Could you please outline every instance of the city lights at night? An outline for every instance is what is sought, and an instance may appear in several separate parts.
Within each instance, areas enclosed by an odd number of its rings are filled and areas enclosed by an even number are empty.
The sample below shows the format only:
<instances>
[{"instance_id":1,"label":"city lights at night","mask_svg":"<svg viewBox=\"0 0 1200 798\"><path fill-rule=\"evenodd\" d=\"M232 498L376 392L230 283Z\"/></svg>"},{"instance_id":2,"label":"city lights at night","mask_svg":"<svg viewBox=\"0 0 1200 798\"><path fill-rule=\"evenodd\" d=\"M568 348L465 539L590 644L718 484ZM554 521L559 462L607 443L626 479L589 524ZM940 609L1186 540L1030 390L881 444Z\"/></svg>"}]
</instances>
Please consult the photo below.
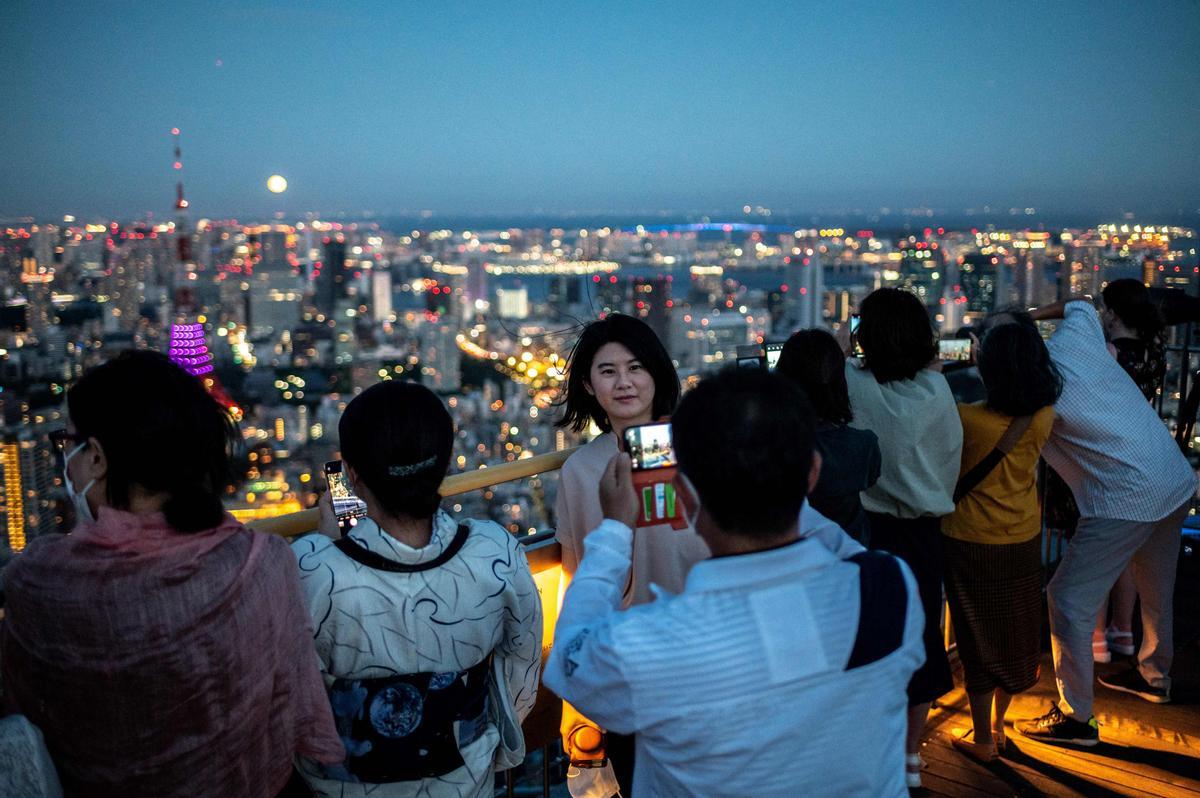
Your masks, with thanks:
<instances>
[{"instance_id":1,"label":"city lights at night","mask_svg":"<svg viewBox=\"0 0 1200 798\"><path fill-rule=\"evenodd\" d=\"M582 332L596 320L635 317L662 346L683 395L721 371L789 369L784 342L803 329L833 333L830 393L846 413L811 421L817 431L856 425L843 367L871 370L864 299L889 287L914 295L921 356L904 381L936 371L937 394L965 416L989 403L980 342L1001 315L1052 340L1067 322L1026 312L1084 295L1097 305L1096 359L1125 332L1148 340L1143 370L1158 380L1146 398L1192 468L1200 471L1200 157L1200 5L1174 0L1127 6L1070 1L1039 8L997 4L666 3L462 5L207 2L139 9L105 2L45 6L16 0L0 24L6 105L0 131L0 625L5 618L3 567L88 519L87 480L68 481L63 463L92 433L77 434L66 398L89 370L129 350L158 352L163 367L231 423L233 484L208 497L212 516L288 537L311 531L342 456L346 407L366 390L431 389L453 421L453 444L439 505L455 518L493 521L526 546L544 607L546 656L578 553L561 540L564 461L609 434L616 454L624 427L603 414L598 371L571 372ZM1175 601L1176 707L1096 702L1102 746L1068 753L996 731L1000 753L981 764L955 752L952 729L973 723L955 629L943 619L957 686L933 703L919 759L928 795L1200 795L1200 723L1191 705L1200 691L1200 632L1194 498L1185 522ZM547 729L496 794L568 795L557 698L542 698L530 717ZM1046 443L1062 423L1049 415L1032 462L1042 598L1070 543L1045 521ZM1035 412L1021 409L978 452L1005 475ZM1132 333L1100 298L1118 280L1147 295L1155 308ZM1056 700L1054 654L1044 646L1037 685L1013 699L1014 713ZM687 457L663 431L639 449L650 469ZM960 511L960 494L935 513L894 501L896 519L938 522ZM641 528L631 537L634 562L672 547ZM646 419L663 420L661 383L649 378ZM586 393L594 415L568 416L568 392ZM161 440L156 468L178 468L171 440ZM875 461L875 479L847 493L863 506L882 469ZM741 406L713 416L712 426L741 422ZM646 757L644 739L607 734ZM629 355L645 381L649 349ZM904 468L930 465L923 449L904 459ZM425 459L385 464L404 476ZM961 444L949 467L972 470ZM130 407L146 394L128 384Z\"/></svg>"}]
</instances>

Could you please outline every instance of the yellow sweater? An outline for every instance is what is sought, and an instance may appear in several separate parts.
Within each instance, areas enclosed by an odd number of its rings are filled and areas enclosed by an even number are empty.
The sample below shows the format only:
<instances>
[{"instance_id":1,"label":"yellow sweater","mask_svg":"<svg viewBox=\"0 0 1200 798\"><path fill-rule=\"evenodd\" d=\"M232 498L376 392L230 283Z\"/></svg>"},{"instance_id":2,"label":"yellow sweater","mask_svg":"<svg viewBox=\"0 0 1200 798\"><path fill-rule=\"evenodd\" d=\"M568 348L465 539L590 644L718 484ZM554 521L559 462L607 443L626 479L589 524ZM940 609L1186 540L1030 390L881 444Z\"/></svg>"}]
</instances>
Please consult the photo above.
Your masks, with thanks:
<instances>
[{"instance_id":1,"label":"yellow sweater","mask_svg":"<svg viewBox=\"0 0 1200 798\"><path fill-rule=\"evenodd\" d=\"M954 512L942 520L942 532L949 537L970 542L992 544L1007 544L1025 542L1040 533L1040 514L1036 486L1036 468L1041 451L1049 436L1054 418L1054 407L1045 407L1035 414L1031 425L1011 452L969 493L958 502ZM980 404L958 404L963 430L963 443L960 475L966 473L994 449L1012 419Z\"/></svg>"}]
</instances>

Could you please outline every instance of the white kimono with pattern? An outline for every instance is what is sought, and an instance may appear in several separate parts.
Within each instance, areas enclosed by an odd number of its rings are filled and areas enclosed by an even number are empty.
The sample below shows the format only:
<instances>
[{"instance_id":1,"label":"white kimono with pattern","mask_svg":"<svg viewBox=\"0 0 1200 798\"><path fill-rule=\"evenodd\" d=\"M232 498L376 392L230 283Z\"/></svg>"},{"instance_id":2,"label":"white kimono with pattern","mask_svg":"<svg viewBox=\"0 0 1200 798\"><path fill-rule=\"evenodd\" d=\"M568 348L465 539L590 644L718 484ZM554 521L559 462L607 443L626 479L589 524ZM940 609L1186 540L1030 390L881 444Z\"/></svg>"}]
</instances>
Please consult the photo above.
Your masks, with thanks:
<instances>
[{"instance_id":1,"label":"white kimono with pattern","mask_svg":"<svg viewBox=\"0 0 1200 798\"><path fill-rule=\"evenodd\" d=\"M502 737L496 718L517 726L533 707L539 676L542 624L540 599L519 540L491 521L465 520L471 531L463 548L445 564L422 572L400 573L371 569L352 560L323 535L307 535L292 543L300 569L302 589L313 620L316 651L327 688L337 679L370 679L410 673L464 671L491 654L501 696L507 691L508 707L492 708L486 732L460 750L464 766L441 777L379 785L323 779L320 766L302 759L300 769L317 796L396 798L414 796L458 798L493 795L494 764L499 756L520 758L524 750L498 752ZM430 544L416 550L387 535L371 519L361 519L348 535L366 549L399 563L418 564L437 558L454 537L459 523L442 510L435 514Z\"/></svg>"}]
</instances>

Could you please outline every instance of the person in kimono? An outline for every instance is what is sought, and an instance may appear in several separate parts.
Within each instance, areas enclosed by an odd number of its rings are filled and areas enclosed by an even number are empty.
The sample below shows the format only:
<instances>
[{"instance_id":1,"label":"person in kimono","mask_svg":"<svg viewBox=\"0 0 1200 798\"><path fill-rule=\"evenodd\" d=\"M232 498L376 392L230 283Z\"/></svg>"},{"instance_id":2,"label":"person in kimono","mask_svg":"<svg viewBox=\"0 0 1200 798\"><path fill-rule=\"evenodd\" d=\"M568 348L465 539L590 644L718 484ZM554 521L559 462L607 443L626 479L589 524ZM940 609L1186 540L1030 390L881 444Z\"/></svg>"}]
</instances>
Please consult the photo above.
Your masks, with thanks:
<instances>
[{"instance_id":1,"label":"person in kimono","mask_svg":"<svg viewBox=\"0 0 1200 798\"><path fill-rule=\"evenodd\" d=\"M301 758L300 770L317 796L420 796L461 798L492 795L495 770L517 765L525 755L520 723L533 706L538 684L542 622L539 596L520 542L492 521L457 520L440 508L439 488L451 457L454 429L448 412L431 390L414 383L388 381L369 388L350 402L339 423L340 445L348 483L366 505L366 514L341 538L328 494L321 501L321 534L304 536L295 542L303 593L313 620L316 653L347 758L332 767Z\"/></svg>"}]
</instances>

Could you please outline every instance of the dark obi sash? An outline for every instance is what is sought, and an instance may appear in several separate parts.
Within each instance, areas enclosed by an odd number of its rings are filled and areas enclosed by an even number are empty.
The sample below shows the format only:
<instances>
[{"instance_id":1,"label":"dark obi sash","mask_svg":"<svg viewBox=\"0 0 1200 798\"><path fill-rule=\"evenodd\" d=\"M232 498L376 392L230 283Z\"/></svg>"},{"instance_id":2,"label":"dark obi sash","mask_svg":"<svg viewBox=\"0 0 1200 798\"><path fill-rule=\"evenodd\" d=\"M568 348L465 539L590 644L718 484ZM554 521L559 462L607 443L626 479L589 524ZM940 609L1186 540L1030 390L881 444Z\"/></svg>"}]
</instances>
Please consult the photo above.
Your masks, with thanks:
<instances>
[{"instance_id":1,"label":"dark obi sash","mask_svg":"<svg viewBox=\"0 0 1200 798\"><path fill-rule=\"evenodd\" d=\"M341 767L326 768L327 777L343 781L386 783L443 776L465 765L459 749L476 741L486 730L488 722L488 685L492 661L491 656L463 672L419 673L358 680L336 679L328 691L337 729L348 753Z\"/></svg>"}]
</instances>

